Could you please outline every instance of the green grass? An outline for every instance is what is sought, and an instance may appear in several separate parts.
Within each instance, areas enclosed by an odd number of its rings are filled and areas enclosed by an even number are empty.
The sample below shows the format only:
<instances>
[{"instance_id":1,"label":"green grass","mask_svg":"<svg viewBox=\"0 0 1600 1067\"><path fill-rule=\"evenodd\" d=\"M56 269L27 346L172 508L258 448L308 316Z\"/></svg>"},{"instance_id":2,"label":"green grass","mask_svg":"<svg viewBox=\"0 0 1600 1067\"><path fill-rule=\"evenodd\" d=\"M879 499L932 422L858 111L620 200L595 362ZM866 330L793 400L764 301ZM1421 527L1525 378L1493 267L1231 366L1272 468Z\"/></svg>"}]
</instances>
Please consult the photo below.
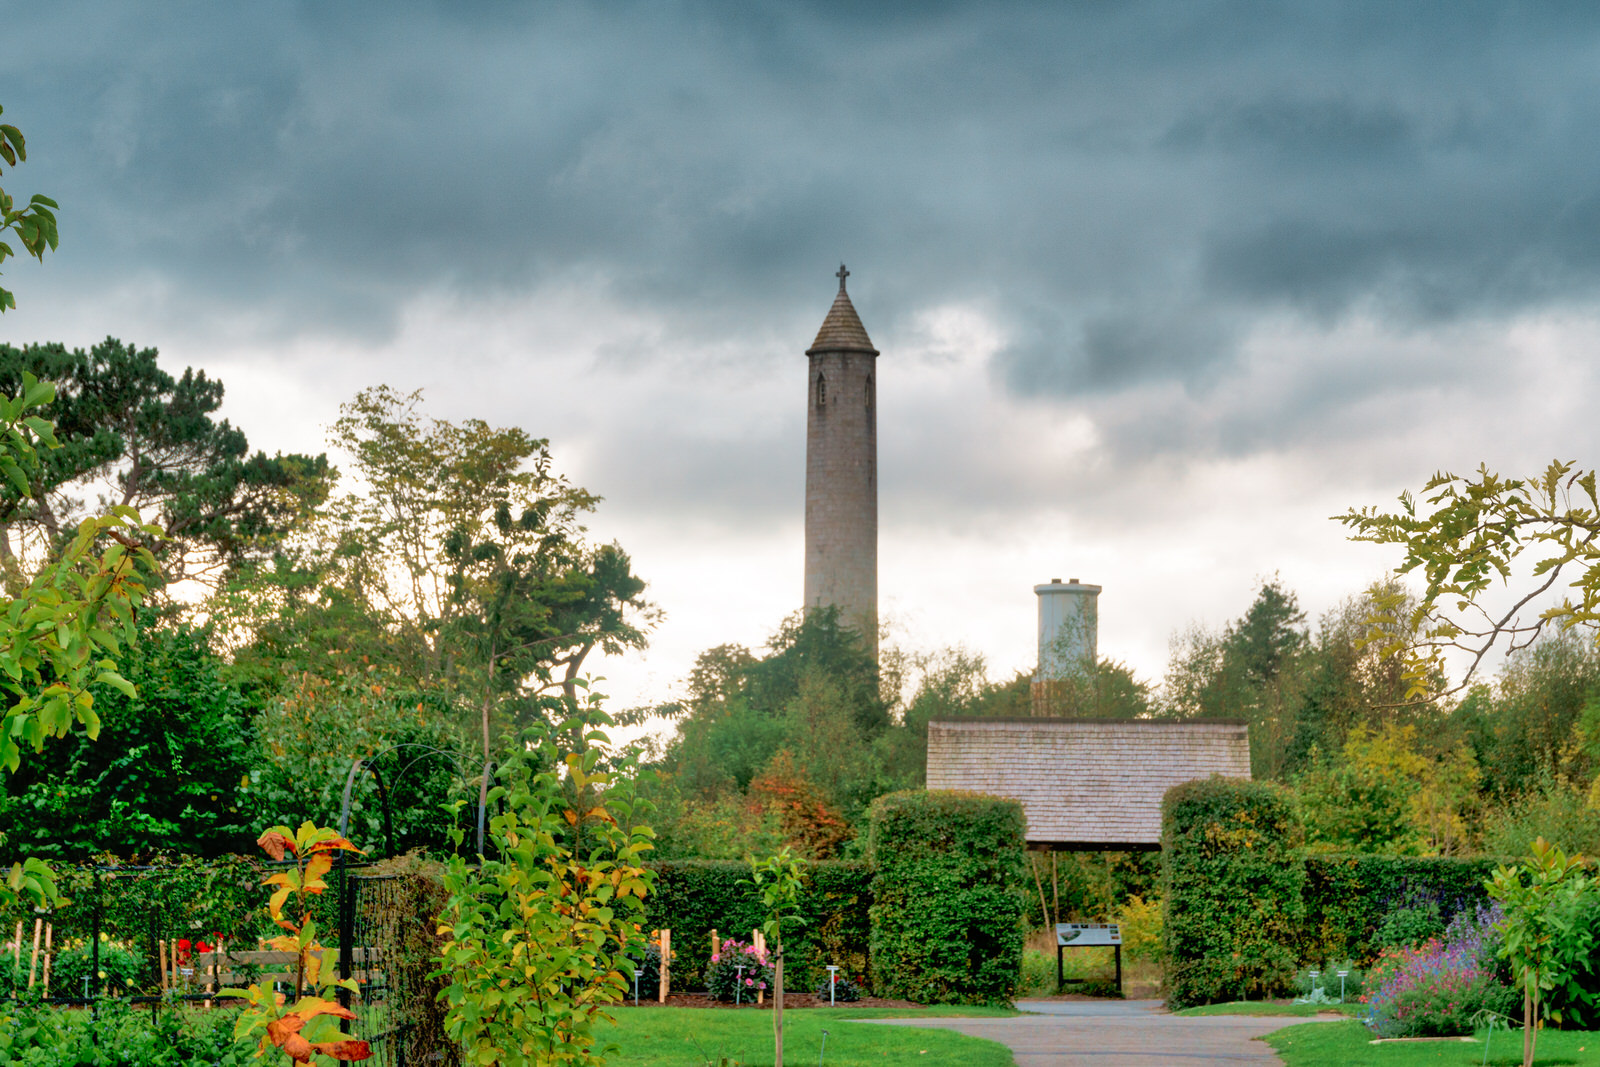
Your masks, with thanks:
<instances>
[{"instance_id":1,"label":"green grass","mask_svg":"<svg viewBox=\"0 0 1600 1067\"><path fill-rule=\"evenodd\" d=\"M1358 1021L1290 1026L1265 1037L1289 1067L1345 1067L1352 1064L1403 1067L1476 1067L1483 1063L1485 1050L1481 1041L1488 1031L1478 1031L1479 1043L1429 1042L1371 1045L1372 1034ZM1539 1035L1535 1063L1544 1067L1569 1064L1578 1067L1600 1067L1600 1032L1543 1030ZM1500 1067L1521 1065L1521 1032L1495 1029L1489 1049L1488 1063Z\"/></svg>"},{"instance_id":2,"label":"green grass","mask_svg":"<svg viewBox=\"0 0 1600 1067\"><path fill-rule=\"evenodd\" d=\"M1174 1016L1187 1017L1228 1015L1313 1017L1323 1012L1355 1015L1361 1006L1353 1003L1323 1005L1263 1002L1231 1002L1194 1007L1174 1012Z\"/></svg>"},{"instance_id":3,"label":"green grass","mask_svg":"<svg viewBox=\"0 0 1600 1067\"><path fill-rule=\"evenodd\" d=\"M814 1064L821 1048L822 1030L827 1030L826 1067L875 1067L961 1065L976 1067L1013 1067L1012 1053L1000 1044L946 1031L864 1025L851 1019L1015 1015L1007 1009L960 1008L915 1010L834 1008L798 1010L784 1013L785 1063ZM640 1008L617 1011L617 1025L602 1027L598 1043L615 1042L621 1049L612 1062L661 1067L700 1067L724 1057L743 1066L773 1063L772 1018L771 1012L713 1009Z\"/></svg>"}]
</instances>

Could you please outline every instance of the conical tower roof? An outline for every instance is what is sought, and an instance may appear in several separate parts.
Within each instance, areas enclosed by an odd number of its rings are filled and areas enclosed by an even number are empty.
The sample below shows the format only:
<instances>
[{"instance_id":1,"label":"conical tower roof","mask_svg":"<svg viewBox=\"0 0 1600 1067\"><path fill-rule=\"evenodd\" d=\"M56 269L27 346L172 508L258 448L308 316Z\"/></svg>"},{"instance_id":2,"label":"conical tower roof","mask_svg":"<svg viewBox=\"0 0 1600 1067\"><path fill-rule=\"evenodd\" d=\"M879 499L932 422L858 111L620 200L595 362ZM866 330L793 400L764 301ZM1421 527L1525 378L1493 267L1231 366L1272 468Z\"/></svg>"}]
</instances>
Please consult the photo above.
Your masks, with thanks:
<instances>
[{"instance_id":1,"label":"conical tower roof","mask_svg":"<svg viewBox=\"0 0 1600 1067\"><path fill-rule=\"evenodd\" d=\"M879 355L878 350L872 344L846 291L845 280L849 273L842 263L839 272L840 285L838 293L807 355L832 351L853 351Z\"/></svg>"}]
</instances>

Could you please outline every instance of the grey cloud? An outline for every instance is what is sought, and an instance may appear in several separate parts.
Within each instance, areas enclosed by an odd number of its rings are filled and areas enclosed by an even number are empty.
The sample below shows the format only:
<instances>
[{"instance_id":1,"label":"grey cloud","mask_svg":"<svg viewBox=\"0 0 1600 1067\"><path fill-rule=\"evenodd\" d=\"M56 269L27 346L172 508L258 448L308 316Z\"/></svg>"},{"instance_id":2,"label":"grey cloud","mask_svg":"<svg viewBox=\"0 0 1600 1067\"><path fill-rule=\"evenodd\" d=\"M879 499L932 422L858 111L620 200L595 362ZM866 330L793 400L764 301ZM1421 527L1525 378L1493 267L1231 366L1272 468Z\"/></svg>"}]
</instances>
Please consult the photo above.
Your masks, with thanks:
<instances>
[{"instance_id":1,"label":"grey cloud","mask_svg":"<svg viewBox=\"0 0 1600 1067\"><path fill-rule=\"evenodd\" d=\"M6 114L31 134L34 153L15 183L62 199L64 245L50 273L27 280L92 296L136 274L170 283L194 316L252 314L283 334L336 331L380 341L418 292L443 286L467 297L513 295L579 274L672 321L660 357L782 327L805 339L841 256L880 348L922 308L963 299L991 307L1010 340L994 370L1014 392L1054 397L1106 396L1172 381L1200 395L1239 371L1237 343L1261 317L1289 310L1331 325L1358 307L1403 323L1504 316L1563 302L1591 303L1600 277L1600 189L1591 146L1600 104L1592 63L1600 13L1587 8L1214 3L1104 5L582 4L551 6L287 4L163 6L158 16L113 3L68 3L28 15Z\"/></svg>"}]
</instances>

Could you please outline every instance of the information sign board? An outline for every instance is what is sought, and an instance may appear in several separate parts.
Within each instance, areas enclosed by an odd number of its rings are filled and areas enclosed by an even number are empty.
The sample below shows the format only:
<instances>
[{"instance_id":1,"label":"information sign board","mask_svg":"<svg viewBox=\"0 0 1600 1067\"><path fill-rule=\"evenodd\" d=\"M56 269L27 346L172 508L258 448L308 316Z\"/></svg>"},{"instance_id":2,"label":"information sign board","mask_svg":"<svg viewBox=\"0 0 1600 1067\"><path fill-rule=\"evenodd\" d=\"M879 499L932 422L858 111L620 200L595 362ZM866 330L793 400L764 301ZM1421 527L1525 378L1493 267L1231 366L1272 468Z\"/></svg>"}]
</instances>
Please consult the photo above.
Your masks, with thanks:
<instances>
[{"instance_id":1,"label":"information sign board","mask_svg":"<svg viewBox=\"0 0 1600 1067\"><path fill-rule=\"evenodd\" d=\"M1122 944L1119 924L1059 923L1056 927L1056 932L1058 947L1097 947L1118 946Z\"/></svg>"}]
</instances>

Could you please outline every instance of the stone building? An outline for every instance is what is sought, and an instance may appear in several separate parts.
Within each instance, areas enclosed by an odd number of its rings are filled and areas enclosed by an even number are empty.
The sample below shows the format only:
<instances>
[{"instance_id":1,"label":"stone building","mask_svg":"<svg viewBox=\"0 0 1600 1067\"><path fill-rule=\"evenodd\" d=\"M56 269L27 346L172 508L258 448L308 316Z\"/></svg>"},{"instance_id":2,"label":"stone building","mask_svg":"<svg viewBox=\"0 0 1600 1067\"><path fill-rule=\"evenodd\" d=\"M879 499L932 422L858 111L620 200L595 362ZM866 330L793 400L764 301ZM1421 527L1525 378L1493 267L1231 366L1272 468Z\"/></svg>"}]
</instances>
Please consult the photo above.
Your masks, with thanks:
<instances>
[{"instance_id":1,"label":"stone building","mask_svg":"<svg viewBox=\"0 0 1600 1067\"><path fill-rule=\"evenodd\" d=\"M837 606L842 623L858 631L877 656L877 527L875 360L878 356L847 293L845 281L849 273L841 263L838 293L808 353L809 362L805 515L805 608Z\"/></svg>"}]
</instances>

